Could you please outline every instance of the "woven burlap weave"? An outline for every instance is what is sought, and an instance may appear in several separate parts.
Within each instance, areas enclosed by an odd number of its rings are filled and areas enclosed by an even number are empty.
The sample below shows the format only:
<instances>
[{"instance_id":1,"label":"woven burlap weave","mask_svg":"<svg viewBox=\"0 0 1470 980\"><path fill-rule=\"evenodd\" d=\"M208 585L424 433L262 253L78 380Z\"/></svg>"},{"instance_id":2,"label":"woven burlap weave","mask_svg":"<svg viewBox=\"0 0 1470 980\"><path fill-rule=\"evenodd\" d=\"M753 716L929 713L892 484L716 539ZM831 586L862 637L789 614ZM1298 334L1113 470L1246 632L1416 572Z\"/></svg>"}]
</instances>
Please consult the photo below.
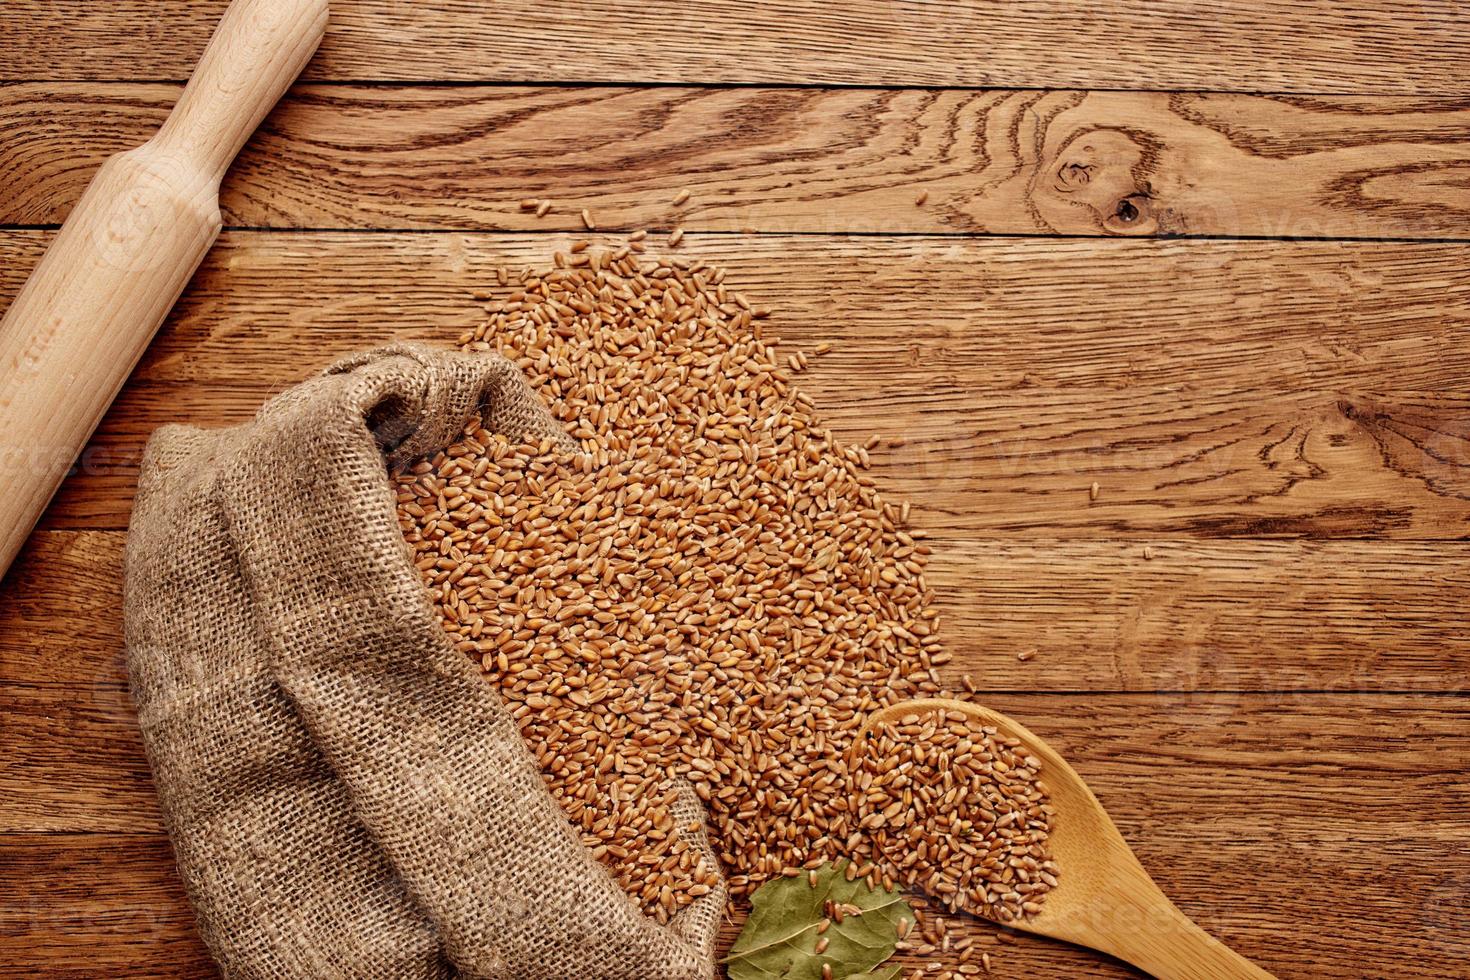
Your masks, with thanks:
<instances>
[{"instance_id":1,"label":"woven burlap weave","mask_svg":"<svg viewBox=\"0 0 1470 980\"><path fill-rule=\"evenodd\" d=\"M127 546L125 614L131 687L176 857L205 939L227 977L404 978L463 976L536 979L691 980L713 976L713 947L724 890L699 898L668 928L645 917L585 848L550 794L499 696L446 639L398 527L386 464L416 458L448 445L482 406L489 427L516 439L548 437L571 444L510 363L495 355L474 356L403 345L355 357L270 401L247 425L214 432L166 426L149 441ZM701 809L686 795L679 823L704 846Z\"/></svg>"}]
</instances>

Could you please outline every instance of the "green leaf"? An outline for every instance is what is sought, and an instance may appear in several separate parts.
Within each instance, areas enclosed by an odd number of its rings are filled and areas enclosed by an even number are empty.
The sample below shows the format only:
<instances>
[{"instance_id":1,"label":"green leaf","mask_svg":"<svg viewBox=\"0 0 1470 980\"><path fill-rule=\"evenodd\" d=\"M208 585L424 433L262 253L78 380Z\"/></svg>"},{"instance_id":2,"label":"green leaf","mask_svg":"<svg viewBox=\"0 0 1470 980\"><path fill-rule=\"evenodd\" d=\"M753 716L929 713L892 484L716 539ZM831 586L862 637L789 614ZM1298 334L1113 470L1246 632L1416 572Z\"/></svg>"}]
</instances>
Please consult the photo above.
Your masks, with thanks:
<instances>
[{"instance_id":1,"label":"green leaf","mask_svg":"<svg viewBox=\"0 0 1470 980\"><path fill-rule=\"evenodd\" d=\"M899 891L868 887L864 880L847 881L843 873L848 863L843 859L817 868L815 888L806 873L794 878L779 877L766 882L752 895L752 911L741 933L722 962L727 965L729 980L821 980L822 964L830 963L834 980L893 980L899 970L872 972L895 952L900 919L913 920L913 913ZM841 924L834 920L820 937L817 932L828 902L857 907L861 913L845 915ZM829 942L822 955L815 952L819 937Z\"/></svg>"}]
</instances>

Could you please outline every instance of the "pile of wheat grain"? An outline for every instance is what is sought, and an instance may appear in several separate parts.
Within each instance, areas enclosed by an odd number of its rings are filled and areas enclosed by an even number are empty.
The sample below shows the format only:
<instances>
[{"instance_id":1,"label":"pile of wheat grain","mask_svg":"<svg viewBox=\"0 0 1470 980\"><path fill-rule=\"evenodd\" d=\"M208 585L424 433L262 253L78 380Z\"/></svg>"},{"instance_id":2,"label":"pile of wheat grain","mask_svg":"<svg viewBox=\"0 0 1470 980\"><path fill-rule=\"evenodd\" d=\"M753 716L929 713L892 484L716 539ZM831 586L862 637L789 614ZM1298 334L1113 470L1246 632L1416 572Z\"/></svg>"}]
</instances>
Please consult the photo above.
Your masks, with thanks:
<instances>
[{"instance_id":1,"label":"pile of wheat grain","mask_svg":"<svg viewBox=\"0 0 1470 980\"><path fill-rule=\"evenodd\" d=\"M1056 885L1059 870L1046 849L1054 812L1040 777L1041 762L1024 750L1020 741L969 721L964 714L954 711L924 715L914 714L876 726L853 756L852 787L863 816L858 824L868 833L857 854L887 868L901 883L919 888L949 908L970 911L1005 923L1040 912L1047 892Z\"/></svg>"},{"instance_id":2,"label":"pile of wheat grain","mask_svg":"<svg viewBox=\"0 0 1470 980\"><path fill-rule=\"evenodd\" d=\"M866 472L871 445L844 447L833 440L791 378L805 363L803 354L782 358L761 333L762 312L723 284L724 273L697 261L644 259L639 241L610 252L575 246L544 275L500 276L515 289L488 320L461 341L468 350L499 350L518 364L581 447L577 453L509 443L473 425L454 447L398 476L398 507L405 534L458 649L477 658L508 702L552 789L594 852L645 907L662 920L709 887L716 875L674 835L668 806L685 779L704 800L733 895L745 895L766 878L860 851L869 832L843 756L867 713L890 702L942 693L936 667L944 661L923 569L930 549L905 524L909 509L883 502ZM879 859L863 869L874 882L902 874L902 866Z\"/></svg>"}]
</instances>

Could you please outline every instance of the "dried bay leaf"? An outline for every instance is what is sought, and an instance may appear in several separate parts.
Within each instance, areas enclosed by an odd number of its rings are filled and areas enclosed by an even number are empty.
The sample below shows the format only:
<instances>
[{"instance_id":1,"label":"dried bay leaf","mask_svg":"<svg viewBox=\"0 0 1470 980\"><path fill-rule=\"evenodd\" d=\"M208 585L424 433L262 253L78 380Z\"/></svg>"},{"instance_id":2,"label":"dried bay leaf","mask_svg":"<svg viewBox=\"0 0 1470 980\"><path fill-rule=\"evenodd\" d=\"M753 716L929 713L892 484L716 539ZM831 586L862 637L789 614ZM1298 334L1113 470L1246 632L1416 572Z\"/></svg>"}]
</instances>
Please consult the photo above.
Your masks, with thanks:
<instances>
[{"instance_id":1,"label":"dried bay leaf","mask_svg":"<svg viewBox=\"0 0 1470 980\"><path fill-rule=\"evenodd\" d=\"M822 865L815 871L815 888L806 873L793 878L779 877L766 882L751 897L751 915L723 962L731 980L821 980L823 963L831 964L833 980L893 980L899 970L875 971L876 967L892 955L897 945L900 919L913 920L913 913L899 891L868 887L865 880L848 881L844 874L848 862L843 860ZM818 932L828 901L862 910L836 923L835 919L819 937ZM823 953L815 952L819 938L828 940Z\"/></svg>"}]
</instances>

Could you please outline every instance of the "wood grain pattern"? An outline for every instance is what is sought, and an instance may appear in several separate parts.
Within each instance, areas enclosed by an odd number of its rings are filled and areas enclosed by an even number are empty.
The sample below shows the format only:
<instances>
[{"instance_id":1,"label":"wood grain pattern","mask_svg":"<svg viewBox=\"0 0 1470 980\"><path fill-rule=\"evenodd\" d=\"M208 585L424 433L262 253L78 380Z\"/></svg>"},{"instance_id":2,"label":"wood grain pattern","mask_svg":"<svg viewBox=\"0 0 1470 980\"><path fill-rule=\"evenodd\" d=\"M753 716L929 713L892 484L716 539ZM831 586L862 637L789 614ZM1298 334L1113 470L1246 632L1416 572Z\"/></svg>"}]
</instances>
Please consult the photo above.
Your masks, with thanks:
<instances>
[{"instance_id":1,"label":"wood grain pattern","mask_svg":"<svg viewBox=\"0 0 1470 980\"><path fill-rule=\"evenodd\" d=\"M1470 102L1463 99L1327 98L1091 92L644 88L408 87L299 85L232 171L221 203L227 224L250 227L560 230L580 228L579 211L590 207L602 228L852 232L1470 238ZM48 83L0 87L0 178L12 191L0 205L0 223L60 223L87 180L89 166L151 132L178 96L176 86ZM542 219L518 206L527 197L552 199L557 206ZM694 195L682 208L671 203L681 187Z\"/></svg>"},{"instance_id":2,"label":"wood grain pattern","mask_svg":"<svg viewBox=\"0 0 1470 980\"><path fill-rule=\"evenodd\" d=\"M1285 703L1319 692L1392 691L1466 693L1470 670L1470 636L1456 626L1470 600L1470 544L1460 542L1393 543L1370 541L1154 540L1145 559L1142 542L1024 540L970 536L937 538L929 582L936 591L956 680L967 673L983 691L1170 691L1216 698L1207 692L1272 691ZM0 636L5 678L55 679L93 692L87 702L99 711L130 714L120 686L122 532L44 532L35 536L14 569L14 585L0 597L0 621L15 625ZM1034 659L1020 664L1015 654L1035 649Z\"/></svg>"},{"instance_id":3,"label":"wood grain pattern","mask_svg":"<svg viewBox=\"0 0 1470 980\"><path fill-rule=\"evenodd\" d=\"M1220 701L1138 695L1003 694L984 699L1055 743L1091 784L1151 873L1191 917L1283 977L1450 977L1470 949L1470 831L1461 820L1470 797L1458 771L1470 747L1470 700L1430 696L1377 696L1280 702L1273 696L1248 695ZM200 975L189 920L166 874L167 850L156 838L157 821L132 719L79 708L89 694L69 685L33 685L20 691L3 684L15 725L0 735L7 756L23 763L0 774L0 785L17 803L7 816L7 830L24 835L61 825L88 831L85 836L0 837L0 907L11 920L0 927L22 962L66 964L83 943L98 963L138 969L141 941L150 941L171 966L158 975ZM1133 975L1095 958L1028 938L997 953L1004 975L1016 977L1116 977ZM69 874L65 887L39 892L25 890L28 875ZM1281 922L1310 931L1315 941L1306 953ZM117 766L142 776L137 784L117 779ZM1351 896L1351 901L1322 901L1323 895ZM990 941L991 926L971 926ZM44 736L50 749L28 748ZM1412 805L1384 806L1392 798Z\"/></svg>"},{"instance_id":4,"label":"wood grain pattern","mask_svg":"<svg viewBox=\"0 0 1470 980\"><path fill-rule=\"evenodd\" d=\"M0 836L0 960L8 976L87 980L101 976L134 980L214 978L220 976L197 934L167 839L160 834L126 835L7 835Z\"/></svg>"},{"instance_id":5,"label":"wood grain pattern","mask_svg":"<svg viewBox=\"0 0 1470 980\"><path fill-rule=\"evenodd\" d=\"M486 4L476 0L335 0L328 39L311 77L336 79L752 83L1205 89L1243 91L1465 93L1470 87L1463 69L1470 56L1461 3L1429 0L1307 0L1203 5L1194 0L1111 0L1106 4L975 3L952 0L794 0L761 4L733 0L582 0L552 4L515 0ZM24 39L0 66L0 78L179 78L193 64L225 0L69 0L8 0L0 9L0 36Z\"/></svg>"},{"instance_id":6,"label":"wood grain pattern","mask_svg":"<svg viewBox=\"0 0 1470 980\"><path fill-rule=\"evenodd\" d=\"M688 227L682 254L712 258L776 318L767 323L794 350L835 343L801 380L842 436L905 438L876 452L875 476L935 533L934 584L956 661L1000 708L1052 740L1089 779L1149 869L1189 915L1284 979L1459 977L1470 958L1470 630L1470 343L1470 43L1462 0L1107 0L1089 4L942 0L572 0L334 0L326 45L226 179L225 222L246 228L338 231L226 231L0 591L0 974L19 976L215 978L178 883L126 691L120 612L123 534L143 440L162 421L228 424L337 355L401 337L449 342L482 314L475 299L499 266L543 268L590 207L603 229ZM164 118L228 0L4 0L0 9L0 308L5 308L102 158L135 143ZM1122 978L1139 974L1083 951L975 925L1003 978ZM519 210L530 195L556 202L543 220Z\"/></svg>"},{"instance_id":7,"label":"wood grain pattern","mask_svg":"<svg viewBox=\"0 0 1470 980\"><path fill-rule=\"evenodd\" d=\"M1354 243L958 241L917 237L874 239L712 236L689 237L680 252L726 264L738 286L779 312L770 329L800 350L834 342L801 380L840 435L857 442L874 433L906 444L875 454L885 488L916 501L934 529L963 536L1021 533L1033 536L1147 535L1462 538L1470 531L1470 405L1460 381L1470 374L1470 284L1459 245ZM498 266L545 268L565 236L270 234L227 233L82 458L81 470L63 489L46 526L124 527L143 442L155 426L173 420L220 426L246 420L268 396L350 350L406 337L448 342L481 314L470 293L492 284ZM46 236L40 231L0 234L0 299Z\"/></svg>"},{"instance_id":8,"label":"wood grain pattern","mask_svg":"<svg viewBox=\"0 0 1470 980\"><path fill-rule=\"evenodd\" d=\"M985 379L905 384L882 373L851 376L836 357L802 379L828 423L849 444L877 435L904 445L874 451L873 474L893 499L912 501L924 527L957 538L1019 533L1029 538L1128 536L1459 539L1470 531L1470 397L1455 393L1264 392L1189 392L1155 386L1098 391L1032 387L991 391L976 389ZM179 421L214 427L247 421L268 398L299 377L285 375L250 385L135 382L125 391L88 446L45 520L46 527L125 527L146 438L158 425ZM296 364L303 374L325 363L318 357Z\"/></svg>"},{"instance_id":9,"label":"wood grain pattern","mask_svg":"<svg viewBox=\"0 0 1470 980\"><path fill-rule=\"evenodd\" d=\"M881 370L900 383L972 384L983 391L1042 387L1125 391L1149 384L1178 391L1458 390L1470 374L1470 277L1463 244L1385 242L1117 241L690 234L674 253L652 239L650 253L704 259L729 269L729 282L775 312L767 328L791 345L837 344L812 370L836 363L852 379ZM544 269L575 240L617 244L618 236L587 235L225 232L133 377L135 381L223 386L295 382L331 358L396 335L448 343L483 317L482 308L512 290L496 285L496 270ZM46 230L0 230L0 307L8 302L51 236Z\"/></svg>"}]
</instances>

